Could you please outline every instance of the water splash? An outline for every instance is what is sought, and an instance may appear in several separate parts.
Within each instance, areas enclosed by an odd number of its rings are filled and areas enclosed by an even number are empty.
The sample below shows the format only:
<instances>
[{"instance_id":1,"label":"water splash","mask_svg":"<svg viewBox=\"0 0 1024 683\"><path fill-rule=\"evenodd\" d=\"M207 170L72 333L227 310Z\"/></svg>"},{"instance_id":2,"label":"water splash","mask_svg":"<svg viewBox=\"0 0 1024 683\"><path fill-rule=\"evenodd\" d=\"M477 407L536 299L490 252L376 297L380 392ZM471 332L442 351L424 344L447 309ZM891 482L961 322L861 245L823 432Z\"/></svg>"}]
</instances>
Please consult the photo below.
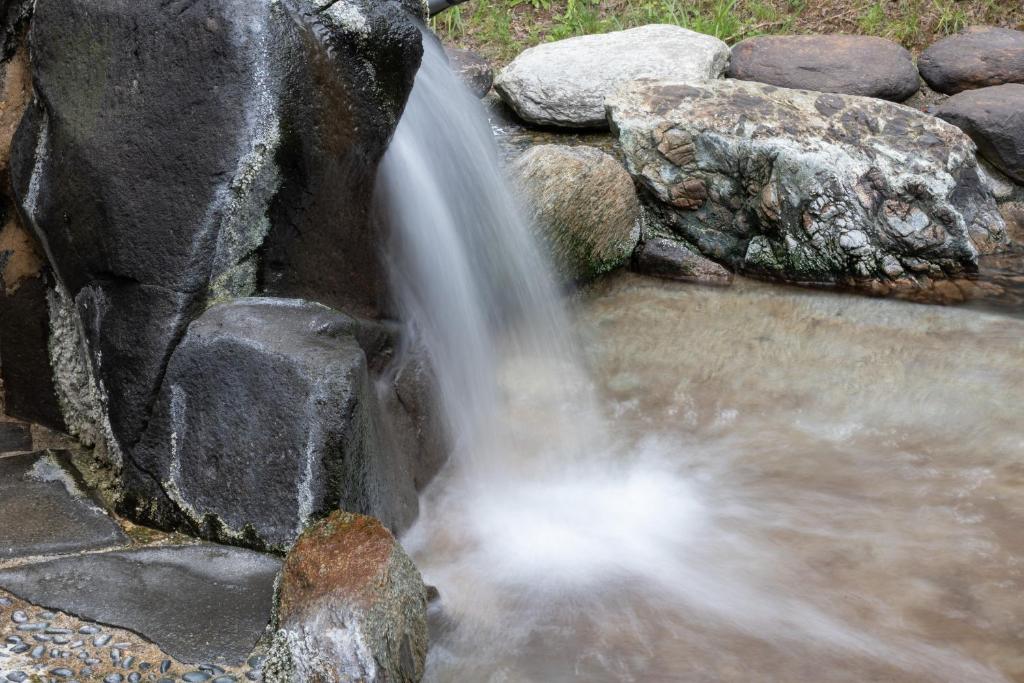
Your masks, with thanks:
<instances>
[{"instance_id":1,"label":"water splash","mask_svg":"<svg viewBox=\"0 0 1024 683\"><path fill-rule=\"evenodd\" d=\"M549 269L502 178L492 132L478 102L450 72L441 48L426 34L424 60L403 119L381 167L378 190L394 232L388 255L398 302L434 365L455 444L449 464L424 496L421 518L402 540L443 598L434 611L430 680L679 680L684 668L692 680L774 680L770 677L728 678L716 662L733 651L715 642L715 633L798 661L802 658L838 668L855 660L863 665L848 677L836 672L833 680L857 680L857 671L884 676L896 669L911 673L899 680L1002 681L1002 676L958 654L909 639L895 640L875 635L790 592L774 590L770 580L787 561L730 526L730 518L759 519L761 511L735 503L686 466L689 456L677 438L637 435L648 427L643 422L615 424L614 414L631 410L600 399L582 362ZM679 658L665 657L666 642L680 651ZM725 409L721 422L725 426L737 416Z\"/></svg>"}]
</instances>

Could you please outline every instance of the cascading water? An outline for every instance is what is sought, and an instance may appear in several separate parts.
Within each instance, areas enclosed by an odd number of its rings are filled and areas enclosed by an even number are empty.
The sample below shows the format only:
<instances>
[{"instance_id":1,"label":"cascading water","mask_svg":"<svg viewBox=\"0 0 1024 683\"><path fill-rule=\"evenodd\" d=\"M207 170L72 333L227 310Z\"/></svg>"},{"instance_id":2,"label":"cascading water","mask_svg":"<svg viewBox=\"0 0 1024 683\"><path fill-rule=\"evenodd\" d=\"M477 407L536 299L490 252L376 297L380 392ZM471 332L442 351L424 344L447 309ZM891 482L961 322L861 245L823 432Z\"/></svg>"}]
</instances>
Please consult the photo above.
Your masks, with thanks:
<instances>
[{"instance_id":1,"label":"cascading water","mask_svg":"<svg viewBox=\"0 0 1024 683\"><path fill-rule=\"evenodd\" d=\"M426 34L426 53L409 104L381 168L377 192L394 230L388 256L400 305L433 362L455 446L448 466L425 493L420 521L401 539L442 597L432 610L432 644L427 679L449 681L752 681L818 681L821 666L849 672L829 680L982 681L1006 680L987 667L926 641L875 634L800 593L800 574L764 540L761 510L718 486L713 475L729 457L710 458L707 445L687 446L676 428L650 418L616 419L633 411L630 401L609 401L606 394L638 390L627 370L595 383L585 370L556 286L503 179L490 127L477 101L451 73L441 48ZM745 650L756 654L770 673L760 676L733 658ZM688 401L678 394L664 397L665 405ZM717 420L734 419L723 409Z\"/></svg>"}]
</instances>

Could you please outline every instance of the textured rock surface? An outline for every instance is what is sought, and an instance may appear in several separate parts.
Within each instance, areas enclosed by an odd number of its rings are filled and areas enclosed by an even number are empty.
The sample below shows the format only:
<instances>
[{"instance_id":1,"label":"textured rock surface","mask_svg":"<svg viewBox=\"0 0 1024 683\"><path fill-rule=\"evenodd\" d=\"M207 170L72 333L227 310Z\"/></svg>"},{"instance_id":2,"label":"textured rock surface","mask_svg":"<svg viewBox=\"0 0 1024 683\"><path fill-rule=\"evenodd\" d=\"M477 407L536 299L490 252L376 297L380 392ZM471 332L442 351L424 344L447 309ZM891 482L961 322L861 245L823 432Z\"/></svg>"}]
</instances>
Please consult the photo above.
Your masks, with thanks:
<instances>
[{"instance_id":1,"label":"textured rock surface","mask_svg":"<svg viewBox=\"0 0 1024 683\"><path fill-rule=\"evenodd\" d=\"M189 546L172 546L64 557L28 565L0 570L0 587L38 605L142 634L175 658L192 664L241 664L269 625L273 604L274 582L282 562L276 558L244 550L204 544ZM127 681L129 667L122 668Z\"/></svg>"},{"instance_id":2,"label":"textured rock surface","mask_svg":"<svg viewBox=\"0 0 1024 683\"><path fill-rule=\"evenodd\" d=\"M116 523L83 493L83 489L65 465L64 454L31 453L0 458L0 523L3 529L0 535L0 559L69 552L107 547L123 543L127 540Z\"/></svg>"},{"instance_id":3,"label":"textured rock surface","mask_svg":"<svg viewBox=\"0 0 1024 683\"><path fill-rule=\"evenodd\" d=\"M419 573L400 545L378 520L368 517L338 512L307 529L286 559L279 586L279 627L265 669L265 679L270 683L309 681L317 683L343 683L349 681L404 683L422 679L427 649L426 590Z\"/></svg>"},{"instance_id":4,"label":"textured rock surface","mask_svg":"<svg viewBox=\"0 0 1024 683\"><path fill-rule=\"evenodd\" d=\"M1008 202L1000 206L1000 210L1006 223L1008 236L1011 242L1015 244L1017 248L1024 248L1024 202Z\"/></svg>"},{"instance_id":5,"label":"textured rock surface","mask_svg":"<svg viewBox=\"0 0 1024 683\"><path fill-rule=\"evenodd\" d=\"M918 65L922 77L935 90L943 93L952 94L966 90L1010 83L1024 83L1024 32L1005 28L979 26L969 28L963 33L945 38L926 49L919 58Z\"/></svg>"},{"instance_id":6,"label":"textured rock surface","mask_svg":"<svg viewBox=\"0 0 1024 683\"><path fill-rule=\"evenodd\" d=\"M633 181L623 167L611 156L595 148L583 146L539 145L528 150L512 163L511 174L527 207L532 213L533 223L564 281L585 281L623 265L628 261L640 237L640 209Z\"/></svg>"},{"instance_id":7,"label":"textured rock surface","mask_svg":"<svg viewBox=\"0 0 1024 683\"><path fill-rule=\"evenodd\" d=\"M957 128L905 107L874 99L786 90L749 82L727 80L698 86L671 82L640 82L610 100L609 111L631 171L657 199L658 220L710 257L738 269L798 282L864 284L880 280L915 286L917 277L941 277L977 270L978 244L1005 244L1005 229L987 184L981 180L972 142Z\"/></svg>"},{"instance_id":8,"label":"textured rock surface","mask_svg":"<svg viewBox=\"0 0 1024 683\"><path fill-rule=\"evenodd\" d=\"M445 51L453 70L474 94L479 98L483 98L490 90L493 84L494 78L492 67L481 55L469 50L447 47Z\"/></svg>"},{"instance_id":9,"label":"textured rock surface","mask_svg":"<svg viewBox=\"0 0 1024 683\"><path fill-rule=\"evenodd\" d=\"M146 433L126 467L127 511L162 526L182 527L211 539L286 549L309 520L339 508L376 515L400 529L416 515L413 465L390 461L394 454L382 446L365 354L354 337L356 321L321 305L292 300L249 298L214 306L193 323L169 362L155 413Z\"/></svg>"},{"instance_id":10,"label":"textured rock surface","mask_svg":"<svg viewBox=\"0 0 1024 683\"><path fill-rule=\"evenodd\" d=\"M682 241L660 237L647 239L638 247L635 258L636 270L642 274L669 279L706 284L721 285L730 285L733 280L733 274L720 265L704 257Z\"/></svg>"},{"instance_id":11,"label":"textured rock surface","mask_svg":"<svg viewBox=\"0 0 1024 683\"><path fill-rule=\"evenodd\" d=\"M9 163L11 141L31 97L31 74L26 46L9 55L15 44L10 23L0 23L0 49L4 58L0 69L0 219L0 349L0 370L7 413L58 429L65 428L54 389L48 351L48 316L47 290L52 284L52 276L45 264L41 249L32 233L20 221L10 186ZM11 3L6 5L8 22L31 3Z\"/></svg>"},{"instance_id":12,"label":"textured rock surface","mask_svg":"<svg viewBox=\"0 0 1024 683\"><path fill-rule=\"evenodd\" d=\"M1024 183L1024 84L1015 83L961 92L941 103L935 110L936 115L964 130L976 142L980 154L1001 171L1019 183Z\"/></svg>"},{"instance_id":13,"label":"textured rock surface","mask_svg":"<svg viewBox=\"0 0 1024 683\"><path fill-rule=\"evenodd\" d=\"M570 127L607 127L604 100L625 83L640 77L661 77L698 82L720 77L729 60L729 47L716 38L674 26L650 25L634 29L598 35L588 35L540 45L526 50L498 74L494 86L505 102L523 119L534 124Z\"/></svg>"},{"instance_id":14,"label":"textured rock surface","mask_svg":"<svg viewBox=\"0 0 1024 683\"><path fill-rule=\"evenodd\" d=\"M909 51L895 43L878 37L846 35L822 35L794 36L758 36L741 41L732 48L728 75L733 78L759 82L789 88L874 97L903 102L919 90L919 76Z\"/></svg>"},{"instance_id":15,"label":"textured rock surface","mask_svg":"<svg viewBox=\"0 0 1024 683\"><path fill-rule=\"evenodd\" d=\"M369 215L372 177L408 94L423 46L412 13L423 9L415 0L356 0L332 4L311 0L210 0L131 3L118 0L38 0L31 30L33 80L38 97L19 128L12 149L12 180L24 220L40 238L58 281L51 346L64 413L74 414L68 428L118 442L109 451L131 453L149 419L166 364L190 321L212 302L261 290L302 294L361 311L376 311L385 292Z\"/></svg>"}]
</instances>

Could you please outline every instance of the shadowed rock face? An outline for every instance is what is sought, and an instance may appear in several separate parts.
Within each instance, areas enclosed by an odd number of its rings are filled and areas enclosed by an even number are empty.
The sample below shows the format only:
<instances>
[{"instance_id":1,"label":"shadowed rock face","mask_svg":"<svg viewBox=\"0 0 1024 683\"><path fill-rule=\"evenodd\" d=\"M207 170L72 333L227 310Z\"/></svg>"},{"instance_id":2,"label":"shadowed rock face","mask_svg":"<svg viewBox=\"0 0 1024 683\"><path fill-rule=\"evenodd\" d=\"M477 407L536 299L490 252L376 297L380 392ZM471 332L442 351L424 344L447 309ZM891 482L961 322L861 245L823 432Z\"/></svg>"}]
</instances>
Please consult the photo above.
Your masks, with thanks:
<instances>
[{"instance_id":1,"label":"shadowed rock face","mask_svg":"<svg viewBox=\"0 0 1024 683\"><path fill-rule=\"evenodd\" d=\"M51 336L58 391L70 430L108 442L112 460L132 461L163 387L166 368L189 323L215 302L262 292L315 299L372 318L383 314L386 276L376 257L381 238L369 216L375 170L399 119L423 51L417 22L424 8L414 0L38 0L29 38L36 97L19 126L12 148L11 177L24 224L34 232L53 271L56 289L50 294Z\"/></svg>"},{"instance_id":2,"label":"shadowed rock face","mask_svg":"<svg viewBox=\"0 0 1024 683\"><path fill-rule=\"evenodd\" d=\"M743 40L732 48L728 77L765 83L789 88L874 97L903 102L919 90L919 75L909 52L898 44L878 37L843 35L821 35L817 36L761 36Z\"/></svg>"},{"instance_id":3,"label":"shadowed rock face","mask_svg":"<svg viewBox=\"0 0 1024 683\"><path fill-rule=\"evenodd\" d=\"M1010 83L1024 83L1024 32L1005 28L980 26L969 28L964 32L939 41L924 51L917 62L921 75L931 88L942 93L953 94L966 90Z\"/></svg>"},{"instance_id":4,"label":"shadowed rock face","mask_svg":"<svg viewBox=\"0 0 1024 683\"><path fill-rule=\"evenodd\" d=\"M974 271L980 243L990 249L1005 245L1005 229L987 185L981 182L973 144L959 129L908 108L873 99L781 89L759 84L729 80L700 85L647 81L624 90L609 101L609 113L624 150L629 170L654 195L659 219L710 257L739 269L799 282L860 284L880 280L913 285L918 275L933 278Z\"/></svg>"}]
</instances>

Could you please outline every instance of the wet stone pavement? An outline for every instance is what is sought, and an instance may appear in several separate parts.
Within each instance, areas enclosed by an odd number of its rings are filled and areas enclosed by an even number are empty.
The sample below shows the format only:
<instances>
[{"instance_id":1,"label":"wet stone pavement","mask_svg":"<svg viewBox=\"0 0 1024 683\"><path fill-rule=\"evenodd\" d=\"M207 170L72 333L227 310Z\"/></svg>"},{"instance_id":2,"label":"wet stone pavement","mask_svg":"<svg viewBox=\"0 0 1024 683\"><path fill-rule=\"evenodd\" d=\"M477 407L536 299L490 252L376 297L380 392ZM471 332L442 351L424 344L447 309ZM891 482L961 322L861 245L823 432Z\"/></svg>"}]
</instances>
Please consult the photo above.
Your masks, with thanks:
<instances>
[{"instance_id":1,"label":"wet stone pavement","mask_svg":"<svg viewBox=\"0 0 1024 683\"><path fill-rule=\"evenodd\" d=\"M3 418L0 422L0 683L86 682L123 683L223 683L261 680L262 654L268 641L274 581L280 566L280 559L259 553L205 543L138 527L109 514L88 492L71 463L72 453L46 448L52 445L67 447L67 441L46 433L33 440L37 428Z\"/></svg>"}]
</instances>

